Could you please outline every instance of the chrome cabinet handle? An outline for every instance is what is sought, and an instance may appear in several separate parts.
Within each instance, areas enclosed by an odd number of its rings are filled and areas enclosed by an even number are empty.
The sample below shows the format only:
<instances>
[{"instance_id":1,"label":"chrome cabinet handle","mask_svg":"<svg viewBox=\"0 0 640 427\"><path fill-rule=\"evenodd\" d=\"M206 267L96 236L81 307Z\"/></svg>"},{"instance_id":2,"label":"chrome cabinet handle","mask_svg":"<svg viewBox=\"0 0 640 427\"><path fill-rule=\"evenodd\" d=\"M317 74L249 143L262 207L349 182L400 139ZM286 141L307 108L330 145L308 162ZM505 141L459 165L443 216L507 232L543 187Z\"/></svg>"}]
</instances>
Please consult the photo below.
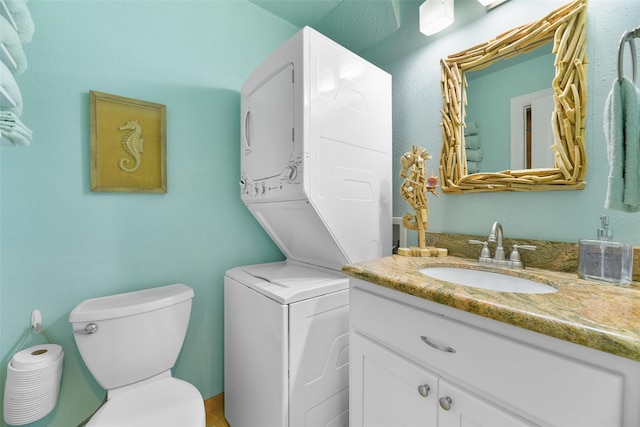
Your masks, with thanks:
<instances>
[{"instance_id":1,"label":"chrome cabinet handle","mask_svg":"<svg viewBox=\"0 0 640 427\"><path fill-rule=\"evenodd\" d=\"M427 384L423 384L418 386L418 390L419 394L423 397L427 397L429 393L430 389L430 388Z\"/></svg>"},{"instance_id":2,"label":"chrome cabinet handle","mask_svg":"<svg viewBox=\"0 0 640 427\"><path fill-rule=\"evenodd\" d=\"M452 399L448 396L447 396L439 399L440 406L445 410L448 411L451 409L452 401Z\"/></svg>"},{"instance_id":3,"label":"chrome cabinet handle","mask_svg":"<svg viewBox=\"0 0 640 427\"><path fill-rule=\"evenodd\" d=\"M451 353L456 353L456 350L450 347L442 345L437 344L431 341L426 337L425 336L421 336L422 341L432 347L438 350Z\"/></svg>"}]
</instances>

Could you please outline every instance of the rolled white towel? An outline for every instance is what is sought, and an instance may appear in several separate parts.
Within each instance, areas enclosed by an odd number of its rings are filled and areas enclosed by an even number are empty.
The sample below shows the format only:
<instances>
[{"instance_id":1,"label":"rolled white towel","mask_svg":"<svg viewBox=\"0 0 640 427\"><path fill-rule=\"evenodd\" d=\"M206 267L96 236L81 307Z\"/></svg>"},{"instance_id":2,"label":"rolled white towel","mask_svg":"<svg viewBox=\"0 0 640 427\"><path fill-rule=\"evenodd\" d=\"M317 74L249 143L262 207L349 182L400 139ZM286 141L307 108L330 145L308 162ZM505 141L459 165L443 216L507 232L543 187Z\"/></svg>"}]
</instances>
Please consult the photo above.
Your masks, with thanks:
<instances>
[{"instance_id":1,"label":"rolled white towel","mask_svg":"<svg viewBox=\"0 0 640 427\"><path fill-rule=\"evenodd\" d=\"M469 174L478 173L480 172L480 168L481 162L469 161L467 161L467 170Z\"/></svg>"},{"instance_id":2,"label":"rolled white towel","mask_svg":"<svg viewBox=\"0 0 640 427\"><path fill-rule=\"evenodd\" d=\"M480 137L479 133L474 135L469 135L465 136L464 141L465 139L465 144L466 148L473 149L480 149L481 145L480 141Z\"/></svg>"},{"instance_id":3,"label":"rolled white towel","mask_svg":"<svg viewBox=\"0 0 640 427\"><path fill-rule=\"evenodd\" d=\"M25 135L19 132L12 131L8 132L4 131L5 130L0 129L0 138L10 141L14 145L29 146L31 141L31 137Z\"/></svg>"},{"instance_id":4,"label":"rolled white towel","mask_svg":"<svg viewBox=\"0 0 640 427\"><path fill-rule=\"evenodd\" d=\"M476 121L470 121L466 123L465 122L464 134L467 135L475 135L479 133L479 123Z\"/></svg>"},{"instance_id":5,"label":"rolled white towel","mask_svg":"<svg viewBox=\"0 0 640 427\"><path fill-rule=\"evenodd\" d=\"M466 148L465 152L467 160L468 161L480 162L483 159L484 155L482 149L474 149Z\"/></svg>"},{"instance_id":6,"label":"rolled white towel","mask_svg":"<svg viewBox=\"0 0 640 427\"><path fill-rule=\"evenodd\" d=\"M4 45L16 64L15 68L9 64L6 64L13 73L14 75L18 75L24 72L27 67L27 60L18 34L11 24L2 16L0 14L0 43L4 44Z\"/></svg>"},{"instance_id":7,"label":"rolled white towel","mask_svg":"<svg viewBox=\"0 0 640 427\"><path fill-rule=\"evenodd\" d=\"M33 138L32 137L32 132L18 117L15 113L7 111L0 111L0 131L7 133L17 133L29 139Z\"/></svg>"},{"instance_id":8,"label":"rolled white towel","mask_svg":"<svg viewBox=\"0 0 640 427\"><path fill-rule=\"evenodd\" d=\"M22 43L26 43L31 41L34 33L34 24L30 13L26 4L25 0L4 0L4 1L12 16L12 17L16 24L17 28L16 30Z\"/></svg>"},{"instance_id":9,"label":"rolled white towel","mask_svg":"<svg viewBox=\"0 0 640 427\"><path fill-rule=\"evenodd\" d=\"M5 92L11 97L15 104L14 106L6 100L4 96L0 96L0 107L4 110L13 112L19 116L22 114L23 106L22 95L13 75L4 62L0 61L0 85Z\"/></svg>"}]
</instances>

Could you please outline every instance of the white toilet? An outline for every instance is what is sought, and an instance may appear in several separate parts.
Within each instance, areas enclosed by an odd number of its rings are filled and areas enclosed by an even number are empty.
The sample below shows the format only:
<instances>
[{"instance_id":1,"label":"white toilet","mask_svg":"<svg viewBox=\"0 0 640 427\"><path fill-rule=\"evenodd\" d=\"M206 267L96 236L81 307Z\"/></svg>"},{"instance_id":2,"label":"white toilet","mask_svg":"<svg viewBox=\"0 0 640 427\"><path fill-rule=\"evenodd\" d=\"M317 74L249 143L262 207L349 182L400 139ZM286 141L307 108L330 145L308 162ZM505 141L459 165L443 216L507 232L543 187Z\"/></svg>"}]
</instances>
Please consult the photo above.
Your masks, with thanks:
<instances>
[{"instance_id":1,"label":"white toilet","mask_svg":"<svg viewBox=\"0 0 640 427\"><path fill-rule=\"evenodd\" d=\"M197 389L189 383L171 376L171 370L179 354L187 331L194 291L183 283L86 300L72 310L69 316L77 346L87 367L99 384L107 390L107 399L91 418L86 425L100 427L140 427L145 426L204 427L206 422L203 398Z\"/></svg>"}]
</instances>

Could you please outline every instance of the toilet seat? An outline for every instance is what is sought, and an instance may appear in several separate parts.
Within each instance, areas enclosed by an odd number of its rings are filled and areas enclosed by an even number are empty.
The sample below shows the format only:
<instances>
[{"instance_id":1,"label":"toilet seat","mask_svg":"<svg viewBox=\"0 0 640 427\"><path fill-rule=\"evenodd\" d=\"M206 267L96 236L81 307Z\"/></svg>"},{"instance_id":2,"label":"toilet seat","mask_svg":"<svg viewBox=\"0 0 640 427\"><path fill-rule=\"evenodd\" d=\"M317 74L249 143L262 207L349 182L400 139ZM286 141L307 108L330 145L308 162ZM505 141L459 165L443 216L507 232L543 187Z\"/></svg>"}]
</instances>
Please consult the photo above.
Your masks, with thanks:
<instances>
[{"instance_id":1,"label":"toilet seat","mask_svg":"<svg viewBox=\"0 0 640 427\"><path fill-rule=\"evenodd\" d=\"M127 389L120 390L109 398L98 411L94 414L86 425L92 427L205 427L206 421L203 399L198 390L188 382L172 377L166 377L161 379L132 386Z\"/></svg>"}]
</instances>

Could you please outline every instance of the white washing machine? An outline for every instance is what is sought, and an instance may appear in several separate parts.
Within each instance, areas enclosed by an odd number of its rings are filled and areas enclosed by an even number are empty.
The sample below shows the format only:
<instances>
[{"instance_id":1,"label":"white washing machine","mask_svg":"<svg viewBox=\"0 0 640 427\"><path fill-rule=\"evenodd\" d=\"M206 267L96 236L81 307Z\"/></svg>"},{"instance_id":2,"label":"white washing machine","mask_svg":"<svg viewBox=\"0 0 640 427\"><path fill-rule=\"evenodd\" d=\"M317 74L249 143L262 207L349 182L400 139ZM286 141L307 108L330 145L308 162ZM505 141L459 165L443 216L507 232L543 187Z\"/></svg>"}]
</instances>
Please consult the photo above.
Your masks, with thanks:
<instances>
[{"instance_id":1,"label":"white washing machine","mask_svg":"<svg viewBox=\"0 0 640 427\"><path fill-rule=\"evenodd\" d=\"M260 427L293 426L348 426L348 278L334 271L313 268L291 261L286 262L239 267L228 271L225 278L225 415L231 427L250 426Z\"/></svg>"},{"instance_id":2,"label":"white washing machine","mask_svg":"<svg viewBox=\"0 0 640 427\"><path fill-rule=\"evenodd\" d=\"M225 416L232 427L261 427L348 426L348 280L340 271L344 264L390 255L392 248L391 182L392 178L391 119L391 76L309 27L305 27L274 52L250 75L241 88L241 198L249 210L286 256L286 262L240 267L227 271L225 278Z\"/></svg>"}]
</instances>

